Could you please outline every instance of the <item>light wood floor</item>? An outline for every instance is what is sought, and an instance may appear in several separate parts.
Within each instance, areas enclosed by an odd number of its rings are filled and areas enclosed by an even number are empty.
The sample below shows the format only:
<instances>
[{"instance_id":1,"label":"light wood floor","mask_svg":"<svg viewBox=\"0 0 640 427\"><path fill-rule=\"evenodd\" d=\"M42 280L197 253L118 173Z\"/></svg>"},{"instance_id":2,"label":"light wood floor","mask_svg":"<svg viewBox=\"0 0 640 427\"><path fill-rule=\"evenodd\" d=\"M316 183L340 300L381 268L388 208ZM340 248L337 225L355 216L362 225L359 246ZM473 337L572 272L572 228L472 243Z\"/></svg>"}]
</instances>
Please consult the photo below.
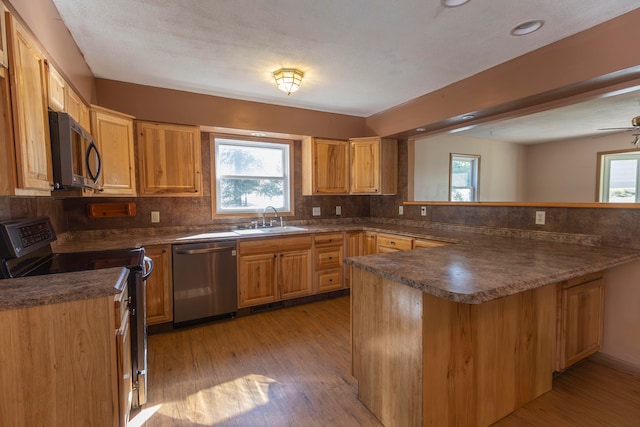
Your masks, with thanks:
<instances>
[{"instance_id":1,"label":"light wood floor","mask_svg":"<svg viewBox=\"0 0 640 427\"><path fill-rule=\"evenodd\" d=\"M149 401L144 411L133 419L132 425L157 426L236 426L240 427L319 426L382 426L377 420L357 399L357 386L350 374L349 331L349 296L243 317L234 320L149 336ZM640 426L640 380L592 362L587 362L555 378L554 389L497 423L499 427L526 426Z\"/></svg>"}]
</instances>

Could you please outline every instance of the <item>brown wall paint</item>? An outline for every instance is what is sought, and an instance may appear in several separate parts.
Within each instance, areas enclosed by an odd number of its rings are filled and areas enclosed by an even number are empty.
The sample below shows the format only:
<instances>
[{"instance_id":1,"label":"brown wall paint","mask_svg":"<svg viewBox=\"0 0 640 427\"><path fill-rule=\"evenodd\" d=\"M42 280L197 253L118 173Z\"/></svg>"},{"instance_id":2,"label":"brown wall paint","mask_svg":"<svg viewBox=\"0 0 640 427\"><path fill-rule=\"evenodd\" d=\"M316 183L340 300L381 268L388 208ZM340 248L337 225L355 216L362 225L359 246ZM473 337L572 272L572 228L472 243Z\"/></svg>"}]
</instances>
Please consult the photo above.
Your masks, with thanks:
<instances>
[{"instance_id":1,"label":"brown wall paint","mask_svg":"<svg viewBox=\"0 0 640 427\"><path fill-rule=\"evenodd\" d=\"M72 86L87 103L96 103L95 81L94 77L82 54L67 28L62 21L56 8L51 0L4 0L11 13L18 15L36 37L45 53L46 58L51 61Z\"/></svg>"},{"instance_id":2,"label":"brown wall paint","mask_svg":"<svg viewBox=\"0 0 640 427\"><path fill-rule=\"evenodd\" d=\"M164 122L260 131L333 138L344 138L364 136L364 118L240 100L154 87L103 79L96 79L98 103L102 106L133 115L138 119Z\"/></svg>"},{"instance_id":3,"label":"brown wall paint","mask_svg":"<svg viewBox=\"0 0 640 427\"><path fill-rule=\"evenodd\" d=\"M502 112L495 107L502 106L508 110L522 108L541 101L538 97L543 95L544 101L566 97L570 93L585 91L640 77L640 70L636 55L631 54L637 49L637 42L640 38L640 8L624 15L479 73L471 77L366 118L367 132L381 136L394 135L420 127L428 127L437 123L440 128L456 124L448 119L473 112L477 118Z\"/></svg>"}]
</instances>

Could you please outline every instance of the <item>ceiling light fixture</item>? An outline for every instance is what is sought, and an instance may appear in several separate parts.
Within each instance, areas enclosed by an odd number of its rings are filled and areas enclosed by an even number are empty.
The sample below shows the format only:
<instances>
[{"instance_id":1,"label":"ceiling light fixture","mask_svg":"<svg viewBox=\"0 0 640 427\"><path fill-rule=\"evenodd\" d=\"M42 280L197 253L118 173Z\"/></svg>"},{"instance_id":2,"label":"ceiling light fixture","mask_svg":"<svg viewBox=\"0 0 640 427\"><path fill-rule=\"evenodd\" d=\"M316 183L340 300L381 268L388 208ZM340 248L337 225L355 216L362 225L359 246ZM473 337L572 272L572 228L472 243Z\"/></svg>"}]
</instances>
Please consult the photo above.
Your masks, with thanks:
<instances>
[{"instance_id":1,"label":"ceiling light fixture","mask_svg":"<svg viewBox=\"0 0 640 427\"><path fill-rule=\"evenodd\" d=\"M422 132L426 131L426 128L420 127L418 128L417 128L414 130L418 132Z\"/></svg>"},{"instance_id":2,"label":"ceiling light fixture","mask_svg":"<svg viewBox=\"0 0 640 427\"><path fill-rule=\"evenodd\" d=\"M475 116L471 114L469 114L461 116L461 119L464 120L470 120L475 118Z\"/></svg>"},{"instance_id":3,"label":"ceiling light fixture","mask_svg":"<svg viewBox=\"0 0 640 427\"><path fill-rule=\"evenodd\" d=\"M441 2L442 6L451 8L460 6L465 4L471 0L441 0Z\"/></svg>"},{"instance_id":4,"label":"ceiling light fixture","mask_svg":"<svg viewBox=\"0 0 640 427\"><path fill-rule=\"evenodd\" d=\"M285 68L281 68L273 73L277 87L281 90L289 95L299 89L304 73L297 69Z\"/></svg>"},{"instance_id":5,"label":"ceiling light fixture","mask_svg":"<svg viewBox=\"0 0 640 427\"><path fill-rule=\"evenodd\" d=\"M541 28L544 24L544 20L535 19L537 20L531 20L523 22L519 24L512 28L510 34L514 36L520 36L529 34L534 32Z\"/></svg>"}]
</instances>

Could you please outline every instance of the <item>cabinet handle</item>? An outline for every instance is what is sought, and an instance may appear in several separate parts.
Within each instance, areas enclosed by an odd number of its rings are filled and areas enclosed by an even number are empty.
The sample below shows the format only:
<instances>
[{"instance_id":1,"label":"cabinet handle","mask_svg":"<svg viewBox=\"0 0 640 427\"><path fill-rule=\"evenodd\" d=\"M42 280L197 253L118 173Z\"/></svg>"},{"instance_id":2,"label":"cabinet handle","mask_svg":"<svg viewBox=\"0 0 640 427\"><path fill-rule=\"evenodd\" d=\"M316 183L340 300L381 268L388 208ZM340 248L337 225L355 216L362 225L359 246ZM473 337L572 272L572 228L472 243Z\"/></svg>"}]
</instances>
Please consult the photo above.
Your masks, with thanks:
<instances>
[{"instance_id":1,"label":"cabinet handle","mask_svg":"<svg viewBox=\"0 0 640 427\"><path fill-rule=\"evenodd\" d=\"M330 255L329 260L332 260L332 257Z\"/></svg>"},{"instance_id":2,"label":"cabinet handle","mask_svg":"<svg viewBox=\"0 0 640 427\"><path fill-rule=\"evenodd\" d=\"M393 245L397 244L393 241L388 242L392 245Z\"/></svg>"},{"instance_id":3,"label":"cabinet handle","mask_svg":"<svg viewBox=\"0 0 640 427\"><path fill-rule=\"evenodd\" d=\"M333 280L334 279L329 279L329 282L332 282Z\"/></svg>"}]
</instances>

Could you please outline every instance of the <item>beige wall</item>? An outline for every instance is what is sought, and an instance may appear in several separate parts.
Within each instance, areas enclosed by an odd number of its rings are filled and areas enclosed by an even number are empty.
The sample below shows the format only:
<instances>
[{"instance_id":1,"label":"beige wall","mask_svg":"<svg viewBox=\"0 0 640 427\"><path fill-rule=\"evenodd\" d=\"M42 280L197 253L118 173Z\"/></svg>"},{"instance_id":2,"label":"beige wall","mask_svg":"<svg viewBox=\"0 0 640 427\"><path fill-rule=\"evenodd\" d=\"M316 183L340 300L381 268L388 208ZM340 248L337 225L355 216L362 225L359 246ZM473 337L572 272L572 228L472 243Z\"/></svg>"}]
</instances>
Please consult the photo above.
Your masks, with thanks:
<instances>
[{"instance_id":1,"label":"beige wall","mask_svg":"<svg viewBox=\"0 0 640 427\"><path fill-rule=\"evenodd\" d=\"M523 157L524 147L516 144L446 134L432 137L416 140L414 144L414 189L413 200L420 201L447 201L449 184L449 163L450 153L480 155L479 201L521 201L523 193Z\"/></svg>"},{"instance_id":2,"label":"beige wall","mask_svg":"<svg viewBox=\"0 0 640 427\"><path fill-rule=\"evenodd\" d=\"M597 168L597 153L602 152L633 148L630 143L632 136L628 133L623 133L599 137L587 137L526 146L525 201L563 202L596 202Z\"/></svg>"}]
</instances>

